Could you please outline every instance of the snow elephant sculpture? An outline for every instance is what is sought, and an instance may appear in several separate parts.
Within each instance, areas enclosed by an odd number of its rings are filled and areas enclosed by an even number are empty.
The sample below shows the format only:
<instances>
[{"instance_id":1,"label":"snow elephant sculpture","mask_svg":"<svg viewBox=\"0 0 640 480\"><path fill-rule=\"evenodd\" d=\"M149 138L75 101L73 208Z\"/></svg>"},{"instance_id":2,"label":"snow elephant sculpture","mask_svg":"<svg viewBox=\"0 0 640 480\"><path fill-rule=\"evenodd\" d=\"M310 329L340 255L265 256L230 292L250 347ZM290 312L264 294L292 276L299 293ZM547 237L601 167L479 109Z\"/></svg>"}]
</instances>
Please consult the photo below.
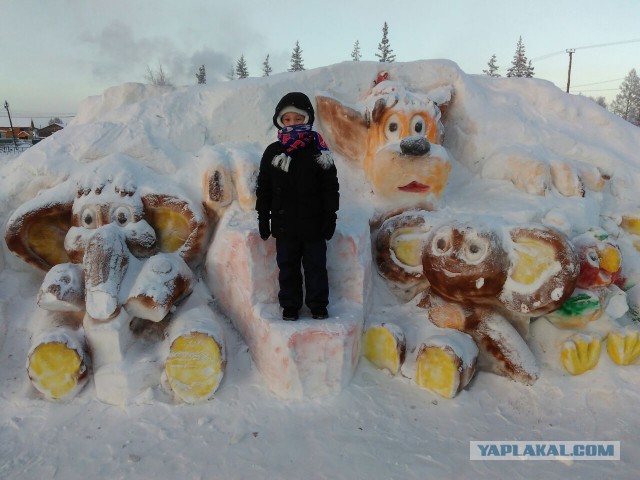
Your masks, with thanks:
<instances>
[{"instance_id":1,"label":"snow elephant sculpture","mask_svg":"<svg viewBox=\"0 0 640 480\"><path fill-rule=\"evenodd\" d=\"M513 227L496 223L496 219L476 219L464 222L446 218L444 214L415 210L391 217L384 222L376 234L375 255L379 273L392 285L411 296L420 294L418 306L425 308L432 323L437 326L461 331L471 336L479 349L478 368L505 376L525 384L532 384L538 378L538 368L536 360L523 338L527 333L530 318L545 314L561 306L574 289L579 271L579 262L571 244L559 231L541 226Z\"/></svg>"},{"instance_id":2,"label":"snow elephant sculpture","mask_svg":"<svg viewBox=\"0 0 640 480\"><path fill-rule=\"evenodd\" d=\"M8 222L5 239L9 249L23 260L47 272L37 297L40 309L33 320L33 336L26 366L32 385L47 398L56 400L72 398L85 384L92 368L97 398L108 403L127 404L142 392L162 382L180 400L191 403L209 399L220 384L225 369L225 349L221 326L207 303L207 296L199 285L194 269L202 260L209 229L207 218L200 203L193 203L183 189L172 179L158 174L123 155L115 155L87 165L66 181L40 194L17 209Z\"/></svg>"}]
</instances>

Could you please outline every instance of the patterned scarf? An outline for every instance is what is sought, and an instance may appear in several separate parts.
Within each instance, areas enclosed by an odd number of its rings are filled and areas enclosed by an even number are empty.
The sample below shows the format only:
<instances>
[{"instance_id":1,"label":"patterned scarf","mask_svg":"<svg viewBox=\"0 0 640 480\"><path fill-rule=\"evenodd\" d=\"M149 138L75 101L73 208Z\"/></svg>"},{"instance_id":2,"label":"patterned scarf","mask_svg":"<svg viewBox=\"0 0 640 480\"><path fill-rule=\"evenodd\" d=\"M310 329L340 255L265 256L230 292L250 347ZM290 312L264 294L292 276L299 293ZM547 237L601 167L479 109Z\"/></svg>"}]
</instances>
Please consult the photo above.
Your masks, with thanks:
<instances>
[{"instance_id":1,"label":"patterned scarf","mask_svg":"<svg viewBox=\"0 0 640 480\"><path fill-rule=\"evenodd\" d=\"M286 153L289 154L301 148L303 148L315 142L316 145L321 153L329 149L320 134L312 130L312 126L308 124L287 126L278 131L278 139L285 149Z\"/></svg>"}]
</instances>

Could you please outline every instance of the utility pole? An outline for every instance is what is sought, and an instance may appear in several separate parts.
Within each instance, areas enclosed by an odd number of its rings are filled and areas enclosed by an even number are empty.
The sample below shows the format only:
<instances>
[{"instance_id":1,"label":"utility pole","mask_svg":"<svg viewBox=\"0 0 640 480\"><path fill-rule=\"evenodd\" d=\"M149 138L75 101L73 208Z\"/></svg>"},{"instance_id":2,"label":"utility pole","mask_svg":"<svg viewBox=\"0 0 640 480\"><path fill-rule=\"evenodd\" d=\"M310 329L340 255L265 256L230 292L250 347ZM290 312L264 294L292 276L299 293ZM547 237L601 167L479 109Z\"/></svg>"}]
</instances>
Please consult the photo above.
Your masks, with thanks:
<instances>
[{"instance_id":1,"label":"utility pole","mask_svg":"<svg viewBox=\"0 0 640 480\"><path fill-rule=\"evenodd\" d=\"M568 79L567 82L566 93L569 93L570 87L571 68L572 64L572 56L575 51L575 49L567 49L566 51L569 55Z\"/></svg>"},{"instance_id":2,"label":"utility pole","mask_svg":"<svg viewBox=\"0 0 640 480\"><path fill-rule=\"evenodd\" d=\"M10 113L9 109L9 105L7 101L5 99L4 107L7 111L9 119L12 136L14 145L17 151L17 144L13 127Z\"/></svg>"}]
</instances>

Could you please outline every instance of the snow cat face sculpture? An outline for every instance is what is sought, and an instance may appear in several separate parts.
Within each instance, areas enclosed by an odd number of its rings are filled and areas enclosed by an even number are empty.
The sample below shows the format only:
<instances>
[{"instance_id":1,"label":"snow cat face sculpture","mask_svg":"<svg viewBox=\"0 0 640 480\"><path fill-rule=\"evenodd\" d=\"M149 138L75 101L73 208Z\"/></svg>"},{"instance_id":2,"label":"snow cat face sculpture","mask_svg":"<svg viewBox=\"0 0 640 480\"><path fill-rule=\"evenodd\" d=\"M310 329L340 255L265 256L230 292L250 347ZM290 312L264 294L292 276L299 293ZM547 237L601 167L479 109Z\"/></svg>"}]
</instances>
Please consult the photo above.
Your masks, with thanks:
<instances>
[{"instance_id":1,"label":"snow cat face sculpture","mask_svg":"<svg viewBox=\"0 0 640 480\"><path fill-rule=\"evenodd\" d=\"M153 372L142 375L130 348L136 340L134 332L167 319L178 303L191 294L197 279L192 269L202 259L208 227L202 206L192 201L179 185L124 156L117 155L82 168L79 173L61 184L46 191L17 209L9 220L5 240L10 250L25 261L47 272L37 298L38 305L48 312L34 336L28 364L29 375L34 386L47 397L53 399L70 398L86 381L88 366L92 362L98 398L110 403L127 403L133 393L150 385L136 382L153 377L159 384L162 361L145 359ZM176 395L186 401L195 401L208 396L219 382L224 364L223 347L211 332L216 326L202 327L213 320L213 312L198 313L195 318L172 320L163 329L170 340L170 354L165 363L165 374ZM193 392L176 376L186 365L174 366L184 361L184 348L194 349L210 359L214 377L198 378L209 386L209 392ZM76 320L79 312L82 319L82 330Z\"/></svg>"},{"instance_id":2,"label":"snow cat face sculpture","mask_svg":"<svg viewBox=\"0 0 640 480\"><path fill-rule=\"evenodd\" d=\"M364 171L366 177L371 183L373 192L382 199L393 204L406 205L423 205L430 209L441 196L447 183L451 166L446 150L441 145L444 133L441 116L447 106L444 102L438 105L426 95L421 95L407 91L401 83L389 80L388 75L383 72L360 106L353 108L327 96L316 96L318 115L328 143L331 148Z\"/></svg>"}]
</instances>

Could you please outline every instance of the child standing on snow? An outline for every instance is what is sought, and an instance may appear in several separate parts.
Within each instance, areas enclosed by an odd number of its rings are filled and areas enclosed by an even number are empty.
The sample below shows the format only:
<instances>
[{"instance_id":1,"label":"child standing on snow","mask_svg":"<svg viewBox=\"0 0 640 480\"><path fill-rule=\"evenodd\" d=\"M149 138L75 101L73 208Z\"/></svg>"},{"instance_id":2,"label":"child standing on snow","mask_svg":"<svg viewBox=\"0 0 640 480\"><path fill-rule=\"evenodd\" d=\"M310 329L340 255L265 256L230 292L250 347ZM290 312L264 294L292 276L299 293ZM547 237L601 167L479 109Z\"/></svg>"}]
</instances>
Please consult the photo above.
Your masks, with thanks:
<instances>
[{"instance_id":1,"label":"child standing on snow","mask_svg":"<svg viewBox=\"0 0 640 480\"><path fill-rule=\"evenodd\" d=\"M326 241L332 238L336 225L336 213L339 207L339 185L332 157L320 135L312 129L314 118L314 109L308 97L300 92L292 92L285 95L276 106L273 122L278 129L278 140L267 147L262 158L257 183L257 208L260 237L265 240L272 234L276 240L276 258L279 269L280 290L278 296L284 320L298 320L298 311L303 303L301 263L304 269L305 301L314 319L326 319L329 293L326 265Z\"/></svg>"}]
</instances>

